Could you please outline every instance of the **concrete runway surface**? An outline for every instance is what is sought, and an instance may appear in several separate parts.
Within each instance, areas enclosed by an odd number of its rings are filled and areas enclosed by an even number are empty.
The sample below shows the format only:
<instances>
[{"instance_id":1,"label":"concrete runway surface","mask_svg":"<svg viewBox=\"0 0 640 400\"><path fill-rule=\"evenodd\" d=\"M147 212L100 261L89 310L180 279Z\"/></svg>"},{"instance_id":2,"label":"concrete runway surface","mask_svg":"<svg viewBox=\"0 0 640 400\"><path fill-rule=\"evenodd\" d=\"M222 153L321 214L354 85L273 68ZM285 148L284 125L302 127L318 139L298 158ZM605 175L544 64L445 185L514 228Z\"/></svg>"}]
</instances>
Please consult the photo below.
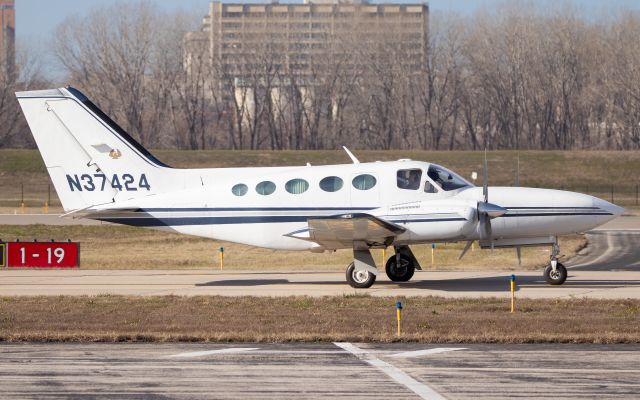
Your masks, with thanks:
<instances>
[{"instance_id":1,"label":"concrete runway surface","mask_svg":"<svg viewBox=\"0 0 640 400\"><path fill-rule=\"evenodd\" d=\"M595 345L549 344L519 345L489 344L451 345L330 343L312 344L92 344L6 344L0 346L0 392L4 398L111 398L212 398L241 399L324 398L329 397L363 399L430 399L575 398L635 399L640 391L640 348L636 345Z\"/></svg>"},{"instance_id":2,"label":"concrete runway surface","mask_svg":"<svg viewBox=\"0 0 640 400\"><path fill-rule=\"evenodd\" d=\"M368 294L375 296L433 296L456 297L509 297L509 272L417 272L412 281L405 283L395 283L388 280L383 274L371 289L352 289L345 281L344 272L267 272L245 271L241 272L154 270L60 270L0 270L0 296L27 295L96 295L101 294L150 296L159 295L287 296L292 295L326 296L333 295ZM608 271L575 271L570 269L568 281L563 286L550 286L543 280L541 271L516 272L518 298L559 298L582 297L610 299L631 298L640 298L640 271L623 271L612 273Z\"/></svg>"}]
</instances>

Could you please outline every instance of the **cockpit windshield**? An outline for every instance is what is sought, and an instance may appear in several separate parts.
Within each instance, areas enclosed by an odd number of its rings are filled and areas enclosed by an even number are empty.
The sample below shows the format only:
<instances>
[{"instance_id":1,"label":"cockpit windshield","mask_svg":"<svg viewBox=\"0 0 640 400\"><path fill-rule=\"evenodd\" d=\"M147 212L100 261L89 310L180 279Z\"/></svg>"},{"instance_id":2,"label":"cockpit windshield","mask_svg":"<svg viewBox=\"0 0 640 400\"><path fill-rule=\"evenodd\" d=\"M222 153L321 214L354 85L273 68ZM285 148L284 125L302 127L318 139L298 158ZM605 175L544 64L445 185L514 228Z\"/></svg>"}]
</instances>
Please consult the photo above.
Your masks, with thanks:
<instances>
[{"instance_id":1,"label":"cockpit windshield","mask_svg":"<svg viewBox=\"0 0 640 400\"><path fill-rule=\"evenodd\" d=\"M449 191L459 189L465 187L469 187L473 185L460 176L450 171L443 167L437 165L431 164L429 167L427 174L435 183L445 191Z\"/></svg>"}]
</instances>

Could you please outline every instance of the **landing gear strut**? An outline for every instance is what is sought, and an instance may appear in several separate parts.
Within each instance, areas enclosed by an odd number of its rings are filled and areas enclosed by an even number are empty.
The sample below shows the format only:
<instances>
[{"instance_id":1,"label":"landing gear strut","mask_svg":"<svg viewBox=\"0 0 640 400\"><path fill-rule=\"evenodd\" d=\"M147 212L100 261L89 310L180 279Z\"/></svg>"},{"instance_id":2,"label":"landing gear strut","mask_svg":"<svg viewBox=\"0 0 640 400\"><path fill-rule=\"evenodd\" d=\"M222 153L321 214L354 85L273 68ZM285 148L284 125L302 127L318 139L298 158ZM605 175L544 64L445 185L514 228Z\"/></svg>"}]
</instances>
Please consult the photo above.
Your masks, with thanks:
<instances>
[{"instance_id":1,"label":"landing gear strut","mask_svg":"<svg viewBox=\"0 0 640 400\"><path fill-rule=\"evenodd\" d=\"M567 277L567 271L566 267L562 264L558 262L559 245L558 247L557 241L552 247L552 251L550 265L546 267L544 273L544 277L547 283L554 285L561 285L566 281Z\"/></svg>"}]
</instances>

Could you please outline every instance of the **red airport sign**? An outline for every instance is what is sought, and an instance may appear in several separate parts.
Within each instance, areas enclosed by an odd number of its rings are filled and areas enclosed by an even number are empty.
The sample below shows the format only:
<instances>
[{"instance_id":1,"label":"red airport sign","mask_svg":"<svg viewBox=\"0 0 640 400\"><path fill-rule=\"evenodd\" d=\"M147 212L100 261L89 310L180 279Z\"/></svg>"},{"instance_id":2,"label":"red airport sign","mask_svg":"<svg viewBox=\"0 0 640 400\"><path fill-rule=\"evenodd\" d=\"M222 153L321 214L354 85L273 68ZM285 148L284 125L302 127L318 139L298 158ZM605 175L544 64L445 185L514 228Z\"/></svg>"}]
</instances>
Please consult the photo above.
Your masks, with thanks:
<instances>
[{"instance_id":1,"label":"red airport sign","mask_svg":"<svg viewBox=\"0 0 640 400\"><path fill-rule=\"evenodd\" d=\"M75 242L8 242L3 244L6 246L6 260L4 260L7 267L12 268L30 267L45 268L70 268L79 267L79 243Z\"/></svg>"}]
</instances>

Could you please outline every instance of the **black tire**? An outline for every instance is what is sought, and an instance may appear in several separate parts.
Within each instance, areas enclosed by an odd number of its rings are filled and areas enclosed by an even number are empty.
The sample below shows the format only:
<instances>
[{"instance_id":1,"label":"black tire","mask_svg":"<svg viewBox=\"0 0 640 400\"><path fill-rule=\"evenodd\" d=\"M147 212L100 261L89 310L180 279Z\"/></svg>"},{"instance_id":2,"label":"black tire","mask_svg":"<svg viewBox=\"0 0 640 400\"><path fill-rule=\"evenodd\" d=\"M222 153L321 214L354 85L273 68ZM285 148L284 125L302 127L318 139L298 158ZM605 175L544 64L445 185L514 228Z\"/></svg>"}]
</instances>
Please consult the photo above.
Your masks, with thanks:
<instances>
[{"instance_id":1,"label":"black tire","mask_svg":"<svg viewBox=\"0 0 640 400\"><path fill-rule=\"evenodd\" d=\"M354 288L367 288L371 287L374 283L376 279L376 275L368 271L355 271L355 265L353 262L348 265L346 272L346 279L349 285Z\"/></svg>"},{"instance_id":2,"label":"black tire","mask_svg":"<svg viewBox=\"0 0 640 400\"><path fill-rule=\"evenodd\" d=\"M554 285L561 285L566 281L567 277L567 270L565 266L561 263L557 263L555 276L553 273L551 265L547 266L544 272L544 277L547 283Z\"/></svg>"},{"instance_id":3,"label":"black tire","mask_svg":"<svg viewBox=\"0 0 640 400\"><path fill-rule=\"evenodd\" d=\"M414 274L415 270L415 264L411 258L401 253L400 258L400 268L396 264L396 255L391 256L388 260L386 264L385 269L386 273L390 280L397 282L406 282L410 280Z\"/></svg>"}]
</instances>

